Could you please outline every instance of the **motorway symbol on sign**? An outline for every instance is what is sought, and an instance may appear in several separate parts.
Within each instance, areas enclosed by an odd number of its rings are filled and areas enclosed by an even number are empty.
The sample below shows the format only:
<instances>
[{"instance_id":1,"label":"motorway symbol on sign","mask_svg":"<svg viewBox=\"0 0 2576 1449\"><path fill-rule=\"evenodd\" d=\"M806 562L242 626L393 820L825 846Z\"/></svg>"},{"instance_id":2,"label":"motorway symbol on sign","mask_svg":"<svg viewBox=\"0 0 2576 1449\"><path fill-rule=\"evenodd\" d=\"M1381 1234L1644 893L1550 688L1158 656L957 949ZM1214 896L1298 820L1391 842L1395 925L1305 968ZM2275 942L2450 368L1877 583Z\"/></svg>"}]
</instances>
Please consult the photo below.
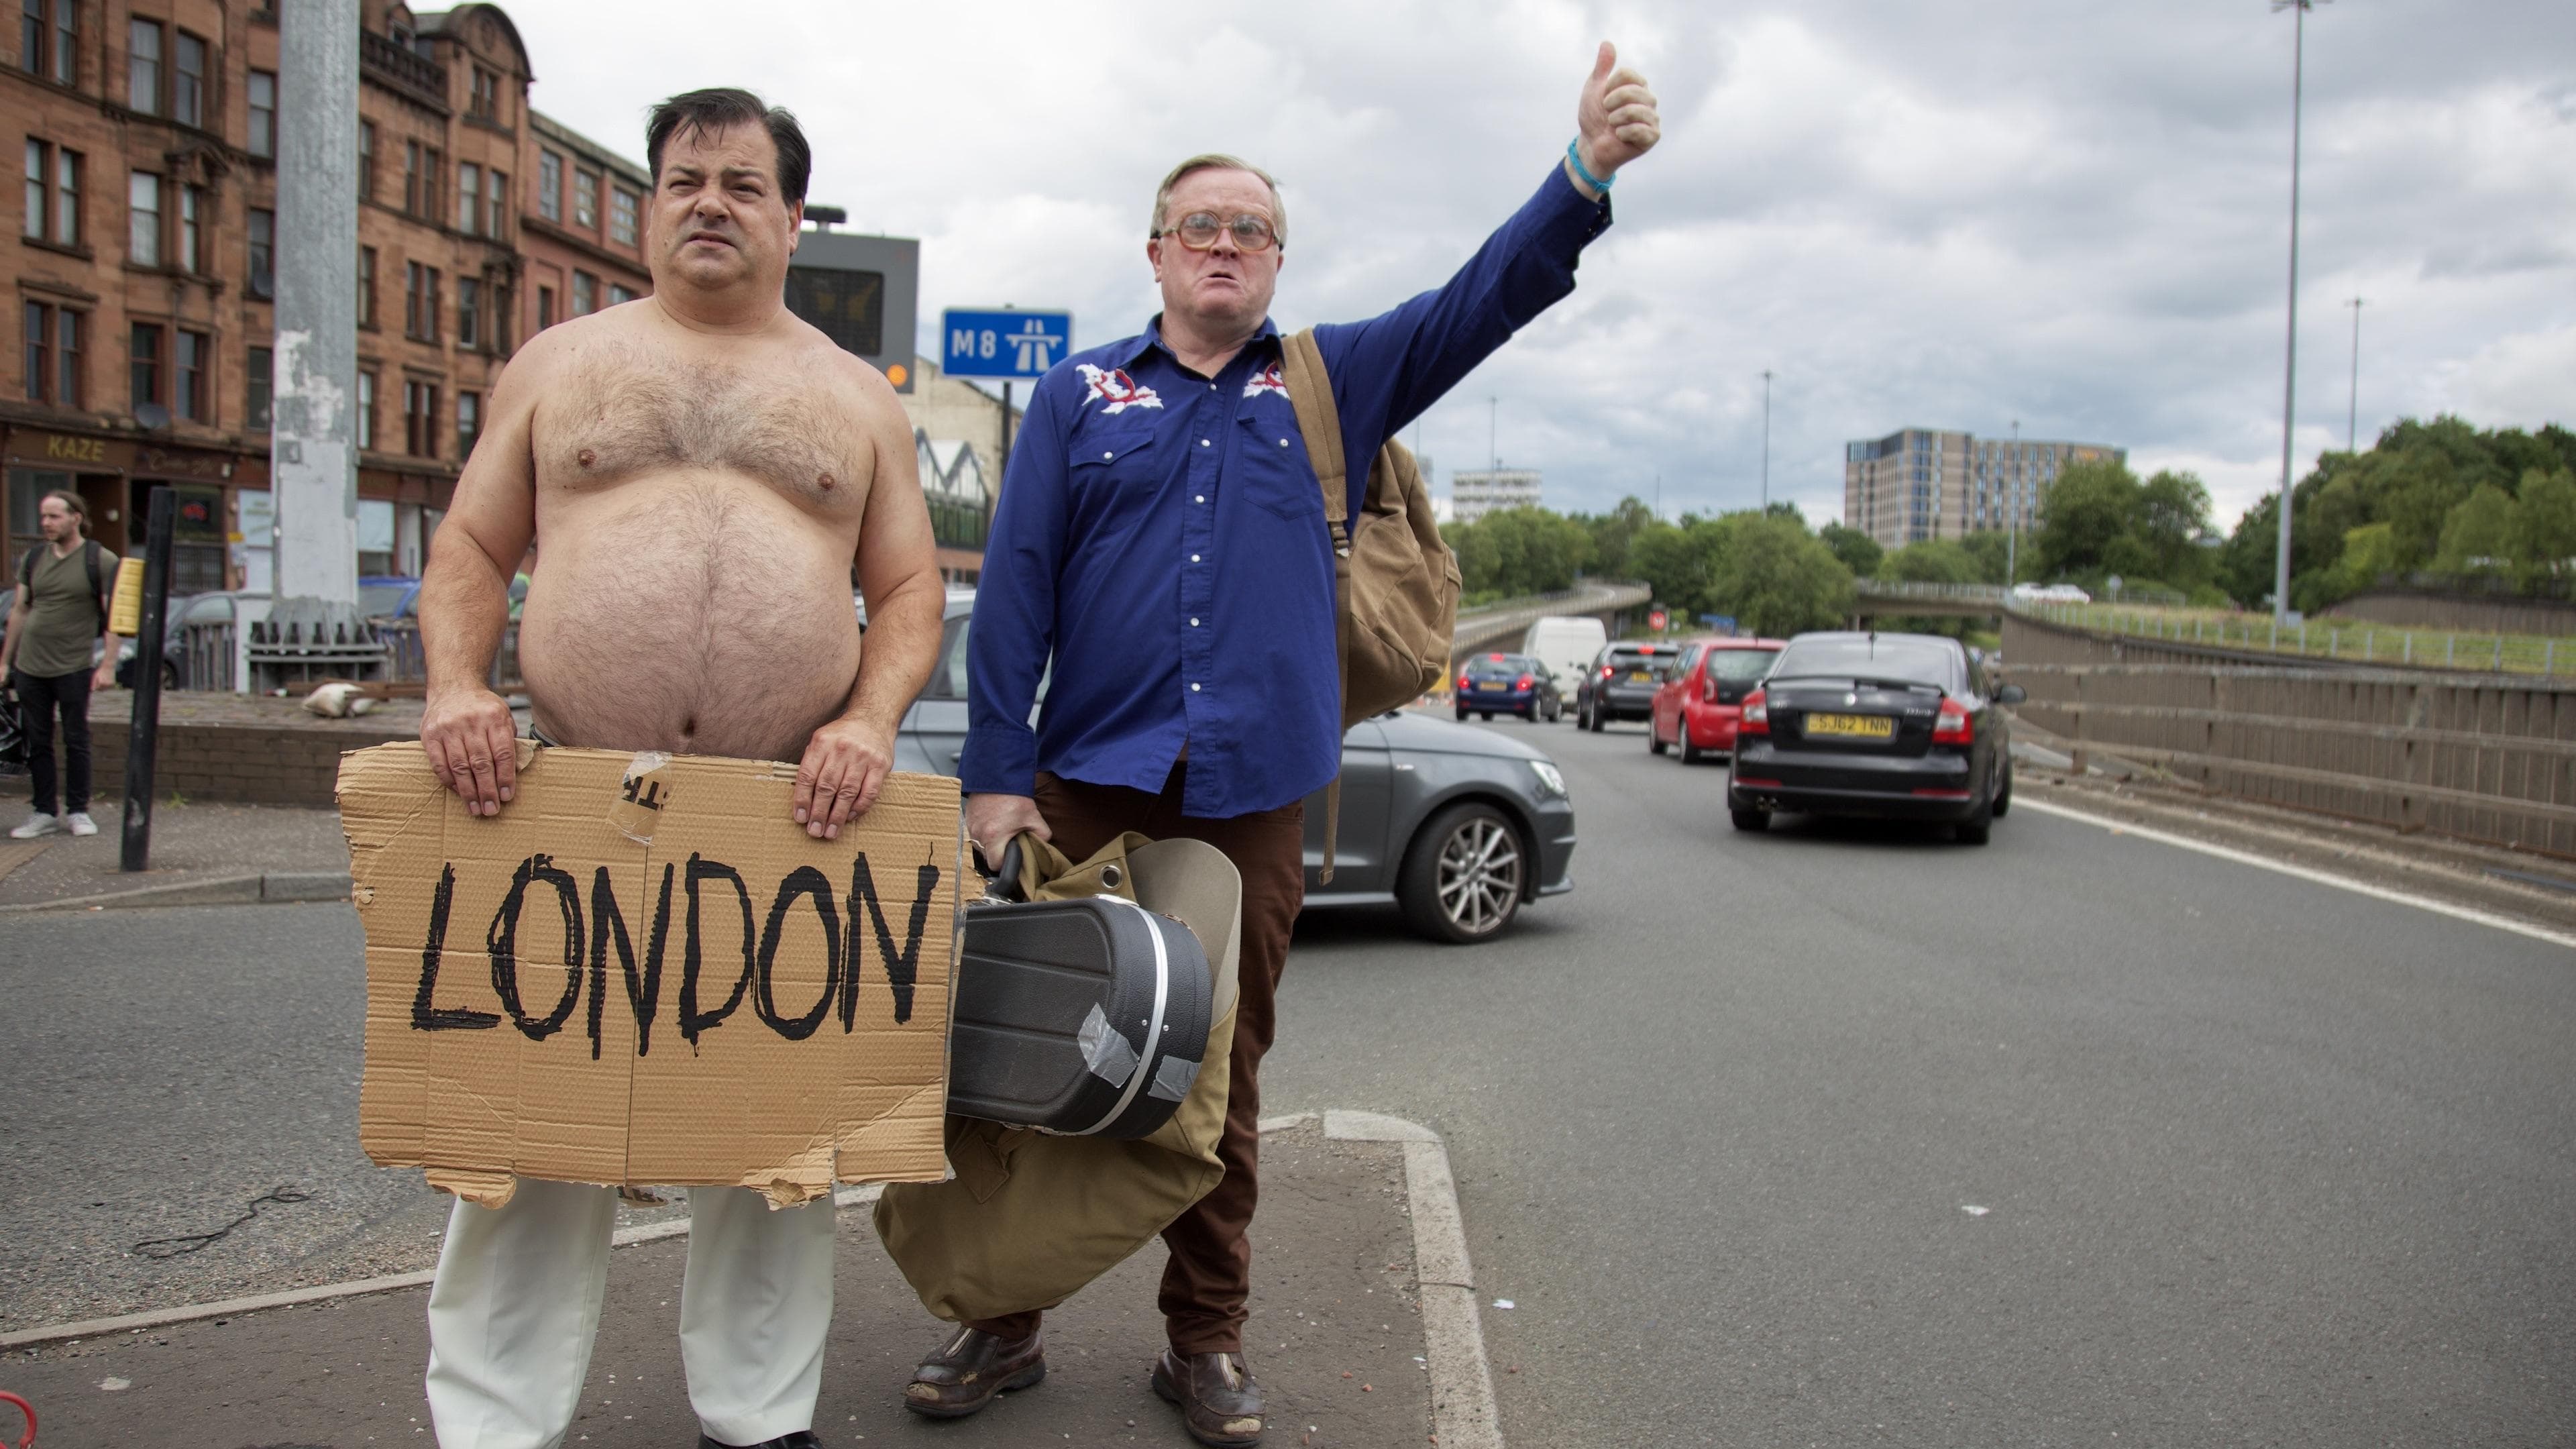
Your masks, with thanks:
<instances>
[{"instance_id":1,"label":"motorway symbol on sign","mask_svg":"<svg viewBox=\"0 0 2576 1449\"><path fill-rule=\"evenodd\" d=\"M1069 352L1070 312L949 309L942 314L943 371L952 376L1012 380L1037 380Z\"/></svg>"}]
</instances>

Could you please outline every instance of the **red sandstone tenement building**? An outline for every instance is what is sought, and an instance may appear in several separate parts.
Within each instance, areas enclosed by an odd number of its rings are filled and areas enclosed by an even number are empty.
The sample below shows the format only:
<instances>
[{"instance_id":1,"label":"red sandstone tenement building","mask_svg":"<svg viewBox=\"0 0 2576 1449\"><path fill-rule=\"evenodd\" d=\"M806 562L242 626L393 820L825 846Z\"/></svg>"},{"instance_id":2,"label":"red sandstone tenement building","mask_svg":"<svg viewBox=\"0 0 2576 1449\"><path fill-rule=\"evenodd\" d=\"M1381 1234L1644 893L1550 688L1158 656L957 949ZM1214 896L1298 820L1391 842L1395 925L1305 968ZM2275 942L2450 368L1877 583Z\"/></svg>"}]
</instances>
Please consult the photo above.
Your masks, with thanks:
<instances>
[{"instance_id":1,"label":"red sandstone tenement building","mask_svg":"<svg viewBox=\"0 0 2576 1449\"><path fill-rule=\"evenodd\" d=\"M20 0L21 26L0 48L0 131L24 149L10 278L16 366L0 369L0 526L12 561L37 539L37 500L47 488L74 488L87 501L96 537L126 552L155 488L180 493L173 592L268 585L268 416L274 256L282 238L275 214L280 12L237 0ZM530 60L508 15L486 3L421 15L388 0L362 0L358 284L360 572L415 574L503 365L518 342L547 323L645 293L640 208L650 186L641 168L529 109Z\"/></svg>"}]
</instances>

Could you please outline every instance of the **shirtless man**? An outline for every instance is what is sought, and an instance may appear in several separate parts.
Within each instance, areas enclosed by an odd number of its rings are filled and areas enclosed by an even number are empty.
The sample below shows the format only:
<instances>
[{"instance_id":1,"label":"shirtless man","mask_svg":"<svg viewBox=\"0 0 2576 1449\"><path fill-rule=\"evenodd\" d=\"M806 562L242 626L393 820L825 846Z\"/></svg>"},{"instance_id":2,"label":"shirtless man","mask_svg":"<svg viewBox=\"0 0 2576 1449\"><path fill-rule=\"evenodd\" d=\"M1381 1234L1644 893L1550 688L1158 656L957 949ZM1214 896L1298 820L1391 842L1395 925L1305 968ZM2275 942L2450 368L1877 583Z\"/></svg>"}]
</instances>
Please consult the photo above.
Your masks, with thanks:
<instances>
[{"instance_id":1,"label":"shirtless man","mask_svg":"<svg viewBox=\"0 0 2576 1449\"><path fill-rule=\"evenodd\" d=\"M512 713L484 684L507 621L507 583L534 538L545 540L521 618L520 657L539 739L561 745L801 760L792 810L811 835L828 838L871 805L890 767L895 728L933 663L943 601L909 425L887 381L783 308L783 281L802 216L810 153L794 118L737 89L674 96L651 113L646 146L656 186L645 229L653 294L538 333L513 357L425 570L420 609L429 678L422 736L432 766L477 816L504 810L516 788ZM616 1195L606 1187L523 1180L505 1208L455 1205L431 1298L428 1400L443 1449L552 1449L572 1423L601 1306ZM831 1300L833 1211L829 1200L780 1212L745 1188L693 1189L693 1229L681 1310L681 1351L705 1446L808 1446ZM853 558L871 618L864 651L848 587Z\"/></svg>"}]
</instances>

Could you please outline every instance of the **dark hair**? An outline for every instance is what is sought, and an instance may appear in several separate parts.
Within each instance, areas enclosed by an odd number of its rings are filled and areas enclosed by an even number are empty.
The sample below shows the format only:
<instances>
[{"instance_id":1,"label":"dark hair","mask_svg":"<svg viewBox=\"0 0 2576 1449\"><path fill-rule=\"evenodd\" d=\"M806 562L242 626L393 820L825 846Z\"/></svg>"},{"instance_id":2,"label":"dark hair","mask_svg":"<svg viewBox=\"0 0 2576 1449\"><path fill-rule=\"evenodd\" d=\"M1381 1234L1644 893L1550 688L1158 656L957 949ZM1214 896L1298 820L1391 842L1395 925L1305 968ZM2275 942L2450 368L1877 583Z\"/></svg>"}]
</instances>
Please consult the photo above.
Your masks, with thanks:
<instances>
[{"instance_id":1,"label":"dark hair","mask_svg":"<svg viewBox=\"0 0 2576 1449\"><path fill-rule=\"evenodd\" d=\"M665 144L683 131L711 135L736 125L755 124L765 127L775 146L777 157L777 179L783 198L790 203L804 202L810 171L810 148L796 118L784 108L767 106L754 93L738 88L709 88L676 95L656 105L649 113L647 131L647 165L657 186Z\"/></svg>"},{"instance_id":2,"label":"dark hair","mask_svg":"<svg viewBox=\"0 0 2576 1449\"><path fill-rule=\"evenodd\" d=\"M49 490L39 499L40 506L43 501L57 501L63 504L67 510L86 525L87 515L85 502L77 494L67 490Z\"/></svg>"}]
</instances>

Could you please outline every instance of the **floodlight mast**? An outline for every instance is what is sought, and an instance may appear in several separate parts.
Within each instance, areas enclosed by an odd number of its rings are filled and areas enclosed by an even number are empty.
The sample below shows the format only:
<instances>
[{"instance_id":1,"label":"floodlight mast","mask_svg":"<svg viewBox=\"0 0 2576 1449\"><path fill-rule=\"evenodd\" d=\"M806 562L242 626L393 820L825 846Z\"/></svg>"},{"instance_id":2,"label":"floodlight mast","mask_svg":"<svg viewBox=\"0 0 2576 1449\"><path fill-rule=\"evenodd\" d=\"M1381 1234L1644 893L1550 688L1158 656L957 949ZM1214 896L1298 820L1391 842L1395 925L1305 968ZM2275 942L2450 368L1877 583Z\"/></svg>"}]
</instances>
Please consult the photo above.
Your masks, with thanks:
<instances>
[{"instance_id":1,"label":"floodlight mast","mask_svg":"<svg viewBox=\"0 0 2576 1449\"><path fill-rule=\"evenodd\" d=\"M2290 207L2289 281L2286 331L2282 475L2277 511L2278 531L2273 612L2276 625L2287 623L2291 569L2293 466L2293 438L2295 399L2300 132L2300 112L2303 84L2304 14L2325 0L2270 0L2273 14L2288 8L2294 12L2293 126Z\"/></svg>"}]
</instances>

